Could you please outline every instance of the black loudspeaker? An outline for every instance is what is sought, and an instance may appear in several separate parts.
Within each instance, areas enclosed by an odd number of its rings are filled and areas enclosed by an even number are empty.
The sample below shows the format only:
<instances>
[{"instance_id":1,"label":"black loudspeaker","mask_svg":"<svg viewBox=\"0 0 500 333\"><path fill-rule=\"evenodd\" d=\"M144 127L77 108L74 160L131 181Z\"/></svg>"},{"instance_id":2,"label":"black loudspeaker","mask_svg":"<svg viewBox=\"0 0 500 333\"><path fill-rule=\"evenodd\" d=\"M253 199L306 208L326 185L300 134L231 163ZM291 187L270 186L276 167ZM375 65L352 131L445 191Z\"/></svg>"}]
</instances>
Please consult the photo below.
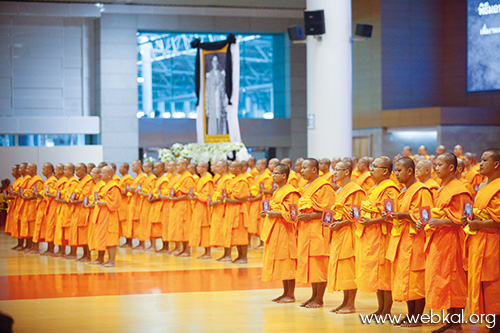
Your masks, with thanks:
<instances>
[{"instance_id":1,"label":"black loudspeaker","mask_svg":"<svg viewBox=\"0 0 500 333\"><path fill-rule=\"evenodd\" d=\"M289 27L288 30L289 39L293 41L296 40L303 40L304 38L304 34L302 28L299 26L291 26L293 27Z\"/></svg>"},{"instance_id":2,"label":"black loudspeaker","mask_svg":"<svg viewBox=\"0 0 500 333\"><path fill-rule=\"evenodd\" d=\"M323 10L318 10L316 11L305 11L304 13L305 31L306 35L320 35L325 33L324 12Z\"/></svg>"},{"instance_id":3,"label":"black loudspeaker","mask_svg":"<svg viewBox=\"0 0 500 333\"><path fill-rule=\"evenodd\" d=\"M373 29L373 25L363 24L356 24L356 26L355 35L368 38L371 38Z\"/></svg>"}]
</instances>

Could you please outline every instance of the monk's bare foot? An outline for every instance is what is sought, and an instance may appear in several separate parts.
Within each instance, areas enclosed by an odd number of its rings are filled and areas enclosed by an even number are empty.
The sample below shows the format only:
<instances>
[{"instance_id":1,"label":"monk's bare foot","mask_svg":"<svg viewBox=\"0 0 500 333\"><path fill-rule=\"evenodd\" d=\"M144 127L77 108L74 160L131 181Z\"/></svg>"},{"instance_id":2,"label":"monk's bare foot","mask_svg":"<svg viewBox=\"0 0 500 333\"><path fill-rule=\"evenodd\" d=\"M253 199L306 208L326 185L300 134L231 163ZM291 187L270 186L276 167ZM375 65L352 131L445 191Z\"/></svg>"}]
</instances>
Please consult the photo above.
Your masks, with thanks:
<instances>
[{"instance_id":1,"label":"monk's bare foot","mask_svg":"<svg viewBox=\"0 0 500 333\"><path fill-rule=\"evenodd\" d=\"M143 245L139 245L135 247L132 248L135 250L146 250L145 246Z\"/></svg>"},{"instance_id":2,"label":"monk's bare foot","mask_svg":"<svg viewBox=\"0 0 500 333\"><path fill-rule=\"evenodd\" d=\"M248 263L248 259L246 258L236 258L236 259L232 261L232 263L237 264L244 264Z\"/></svg>"},{"instance_id":3,"label":"monk's bare foot","mask_svg":"<svg viewBox=\"0 0 500 333\"><path fill-rule=\"evenodd\" d=\"M356 311L356 309L354 307L346 306L341 309L340 309L335 313L340 314L344 314L355 313Z\"/></svg>"},{"instance_id":4,"label":"monk's bare foot","mask_svg":"<svg viewBox=\"0 0 500 333\"><path fill-rule=\"evenodd\" d=\"M77 255L75 254L69 254L65 256L64 255L64 259L73 260L77 259Z\"/></svg>"},{"instance_id":5,"label":"monk's bare foot","mask_svg":"<svg viewBox=\"0 0 500 333\"><path fill-rule=\"evenodd\" d=\"M92 265L102 265L104 262L101 260L95 260L89 263Z\"/></svg>"},{"instance_id":6,"label":"monk's bare foot","mask_svg":"<svg viewBox=\"0 0 500 333\"><path fill-rule=\"evenodd\" d=\"M174 256L178 256L181 252L180 250L174 250L171 252L169 253Z\"/></svg>"},{"instance_id":7,"label":"monk's bare foot","mask_svg":"<svg viewBox=\"0 0 500 333\"><path fill-rule=\"evenodd\" d=\"M431 333L441 333L445 331L451 327L453 325L449 323L445 325L438 328L439 329L433 330L432 329Z\"/></svg>"},{"instance_id":8,"label":"monk's bare foot","mask_svg":"<svg viewBox=\"0 0 500 333\"><path fill-rule=\"evenodd\" d=\"M115 267L115 263L106 262L106 263L100 265L100 267L107 268L111 267Z\"/></svg>"},{"instance_id":9,"label":"monk's bare foot","mask_svg":"<svg viewBox=\"0 0 500 333\"><path fill-rule=\"evenodd\" d=\"M330 311L330 312L335 313L345 307L345 305L343 302L342 304L335 308L331 310Z\"/></svg>"},{"instance_id":10,"label":"monk's bare foot","mask_svg":"<svg viewBox=\"0 0 500 333\"><path fill-rule=\"evenodd\" d=\"M38 249L31 249L26 252L29 254L38 254L40 253Z\"/></svg>"},{"instance_id":11,"label":"monk's bare foot","mask_svg":"<svg viewBox=\"0 0 500 333\"><path fill-rule=\"evenodd\" d=\"M311 298L304 302L299 304L300 307L306 307L309 303L313 301L313 298Z\"/></svg>"},{"instance_id":12,"label":"monk's bare foot","mask_svg":"<svg viewBox=\"0 0 500 333\"><path fill-rule=\"evenodd\" d=\"M263 245L259 245L255 247L254 246L254 250L261 250L265 247Z\"/></svg>"},{"instance_id":13,"label":"monk's bare foot","mask_svg":"<svg viewBox=\"0 0 500 333\"><path fill-rule=\"evenodd\" d=\"M209 254L204 254L196 258L202 260L208 259L210 259L213 257Z\"/></svg>"},{"instance_id":14,"label":"monk's bare foot","mask_svg":"<svg viewBox=\"0 0 500 333\"><path fill-rule=\"evenodd\" d=\"M192 255L188 252L182 252L177 255L179 257L189 257Z\"/></svg>"},{"instance_id":15,"label":"monk's bare foot","mask_svg":"<svg viewBox=\"0 0 500 333\"><path fill-rule=\"evenodd\" d=\"M422 322L414 323L405 322L401 324L400 327L404 327L409 328L414 327L418 327L422 326Z\"/></svg>"},{"instance_id":16,"label":"monk's bare foot","mask_svg":"<svg viewBox=\"0 0 500 333\"><path fill-rule=\"evenodd\" d=\"M223 256L217 259L216 260L216 261L225 262L230 262L232 261L232 257L230 256Z\"/></svg>"},{"instance_id":17,"label":"monk's bare foot","mask_svg":"<svg viewBox=\"0 0 500 333\"><path fill-rule=\"evenodd\" d=\"M76 261L81 262L90 262L91 260L90 256L82 256L82 257L76 260Z\"/></svg>"},{"instance_id":18,"label":"monk's bare foot","mask_svg":"<svg viewBox=\"0 0 500 333\"><path fill-rule=\"evenodd\" d=\"M323 307L323 301L314 300L310 302L306 305L304 306L307 308L318 308Z\"/></svg>"},{"instance_id":19,"label":"monk's bare foot","mask_svg":"<svg viewBox=\"0 0 500 333\"><path fill-rule=\"evenodd\" d=\"M122 248L132 248L132 244L131 244L127 242L122 245L119 246Z\"/></svg>"},{"instance_id":20,"label":"monk's bare foot","mask_svg":"<svg viewBox=\"0 0 500 333\"><path fill-rule=\"evenodd\" d=\"M294 297L286 296L282 298L279 300L275 302L279 303L291 303L295 302L295 298Z\"/></svg>"},{"instance_id":21,"label":"monk's bare foot","mask_svg":"<svg viewBox=\"0 0 500 333\"><path fill-rule=\"evenodd\" d=\"M22 246L17 245L17 246L11 248L11 250L19 251L19 249L22 249Z\"/></svg>"},{"instance_id":22,"label":"monk's bare foot","mask_svg":"<svg viewBox=\"0 0 500 333\"><path fill-rule=\"evenodd\" d=\"M52 256L50 255L54 253L52 252L51 252L47 250L48 251L46 251L42 253L39 254L42 256Z\"/></svg>"},{"instance_id":23,"label":"monk's bare foot","mask_svg":"<svg viewBox=\"0 0 500 333\"><path fill-rule=\"evenodd\" d=\"M169 252L168 248L163 247L161 250L158 250L155 252L160 253L169 253Z\"/></svg>"},{"instance_id":24,"label":"monk's bare foot","mask_svg":"<svg viewBox=\"0 0 500 333\"><path fill-rule=\"evenodd\" d=\"M52 257L62 257L66 254L62 251L59 251L59 252L51 254Z\"/></svg>"},{"instance_id":25,"label":"monk's bare foot","mask_svg":"<svg viewBox=\"0 0 500 333\"><path fill-rule=\"evenodd\" d=\"M31 250L30 249L29 247L23 247L20 251L27 253Z\"/></svg>"},{"instance_id":26,"label":"monk's bare foot","mask_svg":"<svg viewBox=\"0 0 500 333\"><path fill-rule=\"evenodd\" d=\"M274 302L277 302L283 298L285 297L285 295L281 295L281 296L275 298L270 301Z\"/></svg>"},{"instance_id":27,"label":"monk's bare foot","mask_svg":"<svg viewBox=\"0 0 500 333\"><path fill-rule=\"evenodd\" d=\"M406 323L407 323L407 319L405 315L403 318L404 319L402 319L399 321L393 324L393 326L400 326Z\"/></svg>"}]
</instances>

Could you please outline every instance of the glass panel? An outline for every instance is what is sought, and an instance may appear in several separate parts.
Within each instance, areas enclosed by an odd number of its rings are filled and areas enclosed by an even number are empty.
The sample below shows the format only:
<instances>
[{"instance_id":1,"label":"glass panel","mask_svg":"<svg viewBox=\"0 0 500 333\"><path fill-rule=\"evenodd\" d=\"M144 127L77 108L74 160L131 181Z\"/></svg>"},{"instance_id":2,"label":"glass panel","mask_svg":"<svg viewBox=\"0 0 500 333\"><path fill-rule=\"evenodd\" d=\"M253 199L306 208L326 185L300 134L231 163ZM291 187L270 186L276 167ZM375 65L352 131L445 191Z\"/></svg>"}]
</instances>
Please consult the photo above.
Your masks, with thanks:
<instances>
[{"instance_id":1,"label":"glass panel","mask_svg":"<svg viewBox=\"0 0 500 333\"><path fill-rule=\"evenodd\" d=\"M0 146L14 146L15 144L15 136L13 135L0 135Z\"/></svg>"},{"instance_id":2,"label":"glass panel","mask_svg":"<svg viewBox=\"0 0 500 333\"><path fill-rule=\"evenodd\" d=\"M138 46L138 100L139 109L136 117L163 118L196 118L196 99L194 83L195 60L196 50L191 48L190 42L196 38L204 42L209 42L227 39L227 34L161 33L137 32ZM284 34L273 34L259 35L241 34L236 36L240 44L240 65L239 118L258 118L271 119L275 117L287 117L284 111L285 87L285 67ZM274 96L275 92L279 92L280 96ZM273 52L276 46L278 52ZM281 109L275 112L275 107Z\"/></svg>"}]
</instances>

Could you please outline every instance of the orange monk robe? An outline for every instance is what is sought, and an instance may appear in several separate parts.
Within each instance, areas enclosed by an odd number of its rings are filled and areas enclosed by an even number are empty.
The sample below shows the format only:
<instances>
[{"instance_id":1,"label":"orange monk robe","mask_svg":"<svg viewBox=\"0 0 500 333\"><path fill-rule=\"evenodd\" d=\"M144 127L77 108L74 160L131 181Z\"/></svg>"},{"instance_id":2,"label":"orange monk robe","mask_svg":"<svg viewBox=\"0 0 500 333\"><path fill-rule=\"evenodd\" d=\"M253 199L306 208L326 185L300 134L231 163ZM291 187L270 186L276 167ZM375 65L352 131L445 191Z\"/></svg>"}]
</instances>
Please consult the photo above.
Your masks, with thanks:
<instances>
[{"instance_id":1,"label":"orange monk robe","mask_svg":"<svg viewBox=\"0 0 500 333\"><path fill-rule=\"evenodd\" d=\"M366 228L362 226L358 230L357 235L360 235L356 251L356 283L359 291L366 292L376 292L379 290L391 290L391 262L385 258L387 248L390 238L390 233L393 226L389 223L384 222L381 224L374 224ZM370 190L368 194L368 202L373 210L369 211L363 210L364 206L362 204L362 215L372 219L376 219L381 217L381 212L385 212L384 199L393 199L395 204L393 210L396 206L397 200L399 193L399 187L390 179L386 179L381 182Z\"/></svg>"},{"instance_id":2,"label":"orange monk robe","mask_svg":"<svg viewBox=\"0 0 500 333\"><path fill-rule=\"evenodd\" d=\"M357 165L353 170L351 174L351 180L355 182L356 182L359 177L362 174L359 171Z\"/></svg>"},{"instance_id":3,"label":"orange monk robe","mask_svg":"<svg viewBox=\"0 0 500 333\"><path fill-rule=\"evenodd\" d=\"M332 184L333 182L333 176L334 176L332 172L328 171L328 172L323 174L321 177L325 179L328 183Z\"/></svg>"},{"instance_id":4,"label":"orange monk robe","mask_svg":"<svg viewBox=\"0 0 500 333\"><path fill-rule=\"evenodd\" d=\"M192 174L192 176L194 181L195 187L196 185L200 179L200 176L199 175L195 173L196 174Z\"/></svg>"},{"instance_id":5,"label":"orange monk robe","mask_svg":"<svg viewBox=\"0 0 500 333\"><path fill-rule=\"evenodd\" d=\"M125 236L125 230L127 223L128 214L130 197L126 195L123 195L124 191L127 187L132 185L133 181L132 177L128 173L119 180L118 184L120 188L122 194L122 198L120 206L118 213L120 224L120 237Z\"/></svg>"},{"instance_id":6,"label":"orange monk robe","mask_svg":"<svg viewBox=\"0 0 500 333\"><path fill-rule=\"evenodd\" d=\"M215 183L213 184L217 184L221 177L221 175L217 173L217 174L214 175L212 181Z\"/></svg>"},{"instance_id":7,"label":"orange monk robe","mask_svg":"<svg viewBox=\"0 0 500 333\"><path fill-rule=\"evenodd\" d=\"M226 203L222 202L216 206L212 207L211 225L210 232L210 243L212 247L224 247L225 241L223 232L224 222L224 216ZM211 199L214 201L219 200L222 195L223 191L227 192L229 183L235 176L231 174L223 175L217 183L215 191Z\"/></svg>"},{"instance_id":8,"label":"orange monk robe","mask_svg":"<svg viewBox=\"0 0 500 333\"><path fill-rule=\"evenodd\" d=\"M162 241L166 242L169 236L168 236L170 221L169 217L170 211L170 207L171 205L169 200L162 200L161 215L162 230L161 235ZM167 196L170 194L170 191L178 176L171 173L167 174L168 181L165 183L160 185L160 190L162 195Z\"/></svg>"},{"instance_id":9,"label":"orange monk robe","mask_svg":"<svg viewBox=\"0 0 500 333\"><path fill-rule=\"evenodd\" d=\"M71 216L73 206L67 203L63 203L59 208L61 209L57 211L55 238L54 243L57 245L68 245L70 236ZM61 199L68 201L78 185L80 181L74 175L66 182L61 192Z\"/></svg>"},{"instance_id":10,"label":"orange monk robe","mask_svg":"<svg viewBox=\"0 0 500 333\"><path fill-rule=\"evenodd\" d=\"M459 178L461 179L457 179L463 183L463 184L467 189L471 195L472 196L476 195L475 194L474 188L472 186L464 177Z\"/></svg>"},{"instance_id":11,"label":"orange monk robe","mask_svg":"<svg viewBox=\"0 0 500 333\"><path fill-rule=\"evenodd\" d=\"M21 238L21 220L23 217L24 208L25 204L25 200L19 197L16 197L17 203L15 209L13 213L13 217L9 232L10 232L11 236L15 238ZM19 183L19 187L17 192L20 193L21 189L26 190L28 183L32 176L27 175L27 176L22 177L22 181Z\"/></svg>"},{"instance_id":12,"label":"orange monk robe","mask_svg":"<svg viewBox=\"0 0 500 333\"><path fill-rule=\"evenodd\" d=\"M386 258L392 261L392 295L394 300L400 302L420 299L425 297L425 255L424 251L425 239L425 233L423 229L417 231L411 224L409 220L393 220L393 227L391 231L391 238L388 246ZM428 206L433 207L432 193L422 182L416 182L409 188L401 192L397 201L397 212L406 212L410 214L411 221L415 223L420 219L420 207Z\"/></svg>"},{"instance_id":13,"label":"orange monk robe","mask_svg":"<svg viewBox=\"0 0 500 333\"><path fill-rule=\"evenodd\" d=\"M117 182L118 184L120 181L120 177L118 175L114 174L113 176L113 180Z\"/></svg>"},{"instance_id":14,"label":"orange monk robe","mask_svg":"<svg viewBox=\"0 0 500 333\"><path fill-rule=\"evenodd\" d=\"M256 236L260 236L260 232L262 228L262 220L260 214L262 204L262 200L257 200L249 202L248 232L252 235ZM267 168L262 174L258 175L258 177L253 181L253 185L250 187L255 187L259 190L262 182L262 186L266 189L271 189L273 181L270 171ZM265 199L265 195L263 195L264 200Z\"/></svg>"},{"instance_id":15,"label":"orange monk robe","mask_svg":"<svg viewBox=\"0 0 500 333\"><path fill-rule=\"evenodd\" d=\"M426 307L429 309L438 309L465 308L467 304L467 284L466 275L462 258L465 236L462 226L461 220L463 209L463 199L470 200L473 198L460 180L453 179L446 185L439 190L434 201L434 206L444 214L441 218L448 218L455 224L452 226L440 226L436 228L428 228L426 241L425 280Z\"/></svg>"},{"instance_id":16,"label":"orange monk robe","mask_svg":"<svg viewBox=\"0 0 500 333\"><path fill-rule=\"evenodd\" d=\"M297 241L297 267L296 280L300 283L310 283L327 282L328 261L330 252L330 240L331 236L330 229L321 225L321 218L310 220L305 222L299 221L297 227L298 232ZM299 215L303 213L312 213L316 211L320 212L331 207L335 202L336 193L331 186L324 178L318 177L306 186L302 195L298 202Z\"/></svg>"},{"instance_id":17,"label":"orange monk robe","mask_svg":"<svg viewBox=\"0 0 500 333\"><path fill-rule=\"evenodd\" d=\"M139 238L139 230L140 208L140 204L141 196L136 193L128 192L127 196L129 197L129 207L127 219L127 222L124 228L124 236L129 239L132 238ZM147 177L146 173L140 173L134 178L132 184L129 186L137 190L139 184L141 184Z\"/></svg>"},{"instance_id":18,"label":"orange monk robe","mask_svg":"<svg viewBox=\"0 0 500 333\"><path fill-rule=\"evenodd\" d=\"M292 185L293 187L297 188L299 184L299 174L292 170L290 170L290 174L288 178L288 184Z\"/></svg>"},{"instance_id":19,"label":"orange monk robe","mask_svg":"<svg viewBox=\"0 0 500 333\"><path fill-rule=\"evenodd\" d=\"M101 180L96 184L94 185L91 192L92 194L89 198L89 204L94 206L87 209L87 224L89 229L89 233L88 237L89 241L89 249L91 245L90 243L93 242L94 235L97 218L97 211L96 207L94 203L94 199L96 194L96 192L98 196L101 190L106 184L103 180Z\"/></svg>"},{"instance_id":20,"label":"orange monk robe","mask_svg":"<svg viewBox=\"0 0 500 333\"><path fill-rule=\"evenodd\" d=\"M479 229L475 235L467 235L468 241L468 286L469 306L471 314L491 314L500 315L500 229L488 228L490 229ZM500 179L496 179L479 189L476 195L474 205L474 211L475 219L484 219L480 216L486 215L486 219L491 219L496 222L500 223Z\"/></svg>"},{"instance_id":21,"label":"orange monk robe","mask_svg":"<svg viewBox=\"0 0 500 333\"><path fill-rule=\"evenodd\" d=\"M330 255L328 266L328 284L327 288L330 293L341 290L348 290L357 289L356 282L356 246L355 229L362 227L356 225L350 216L350 212L353 205L361 205L361 202L366 199L366 195L363 189L357 184L351 181L337 191L335 203L330 209L336 211L341 211L341 217L334 216L337 221L349 220L352 223L332 232Z\"/></svg>"},{"instance_id":22,"label":"orange monk robe","mask_svg":"<svg viewBox=\"0 0 500 333\"><path fill-rule=\"evenodd\" d=\"M33 238L33 242L37 243L45 241L47 229L47 223L49 219L48 212L49 207L51 206L54 199L44 195L44 199L41 199L37 207L37 212L35 224L35 228ZM58 179L54 176L50 176L44 183L44 185L40 192L41 194L45 194L46 190L50 191L54 191L54 187Z\"/></svg>"},{"instance_id":23,"label":"orange monk robe","mask_svg":"<svg viewBox=\"0 0 500 333\"><path fill-rule=\"evenodd\" d=\"M391 172L390 179L397 185L399 189L401 189L405 187L404 184L399 183L399 182L394 172Z\"/></svg>"},{"instance_id":24,"label":"orange monk robe","mask_svg":"<svg viewBox=\"0 0 500 333\"><path fill-rule=\"evenodd\" d=\"M151 232L152 228L150 216L151 207L151 203L149 202L148 197L154 190L158 179L156 175L152 173L144 181L141 186L141 191L147 196L141 196L140 201L140 217L139 221L140 225L139 232L139 241L145 241L151 239Z\"/></svg>"},{"instance_id":25,"label":"orange monk robe","mask_svg":"<svg viewBox=\"0 0 500 333\"><path fill-rule=\"evenodd\" d=\"M87 221L87 210L81 205L71 205L72 212L71 213L71 220L70 231L69 246L79 246L88 245L88 235L89 233ZM78 185L75 190L76 195L74 200L77 201L84 200L85 197L89 198L92 194L92 190L94 185L94 181L90 175L87 175L81 179Z\"/></svg>"},{"instance_id":26,"label":"orange monk robe","mask_svg":"<svg viewBox=\"0 0 500 333\"><path fill-rule=\"evenodd\" d=\"M244 203L232 204L226 204L224 216L223 232L224 238L224 247L229 248L233 246L244 245L248 245L248 202L242 202ZM231 180L228 185L228 198L235 199L241 199L248 198L250 188L245 174L240 174Z\"/></svg>"},{"instance_id":27,"label":"orange monk robe","mask_svg":"<svg viewBox=\"0 0 500 333\"><path fill-rule=\"evenodd\" d=\"M121 196L121 192L117 182L112 180L102 186L98 193L100 201L104 201L107 206L101 206L95 205L94 210L95 220L92 232L89 236L89 246L90 250L105 251L108 247L117 246L119 245L119 224L118 211L120 207Z\"/></svg>"},{"instance_id":28,"label":"orange monk robe","mask_svg":"<svg viewBox=\"0 0 500 333\"><path fill-rule=\"evenodd\" d=\"M32 239L34 232L36 220L38 200L42 199L36 199L34 200L25 200L24 207L21 218L21 227L20 234L21 238L27 238ZM35 189L39 193L43 193L43 188L44 184L43 180L39 175L35 175L29 180L25 189L24 190L26 196L32 196Z\"/></svg>"},{"instance_id":29,"label":"orange monk robe","mask_svg":"<svg viewBox=\"0 0 500 333\"><path fill-rule=\"evenodd\" d=\"M150 227L149 234L151 239L156 239L162 237L162 225L163 221L162 216L162 210L164 202L163 200L158 200L151 203L150 214L149 213ZM163 196L168 194L167 188L169 180L169 174L164 174L160 176L156 182L155 187L152 191L151 197L157 199L160 192Z\"/></svg>"},{"instance_id":30,"label":"orange monk robe","mask_svg":"<svg viewBox=\"0 0 500 333\"><path fill-rule=\"evenodd\" d=\"M249 171L252 176L252 178L256 179L255 178L259 175L259 172L255 166L254 168L253 168Z\"/></svg>"},{"instance_id":31,"label":"orange monk robe","mask_svg":"<svg viewBox=\"0 0 500 333\"><path fill-rule=\"evenodd\" d=\"M47 207L46 214L46 227L45 242L53 243L55 239L55 233L58 216L58 213L57 213L62 205L56 202L53 198L49 203ZM52 190L49 186L49 191L51 194L56 196L58 191L61 192L63 189L68 179L68 178L64 176L60 178L59 177Z\"/></svg>"},{"instance_id":32,"label":"orange monk robe","mask_svg":"<svg viewBox=\"0 0 500 333\"><path fill-rule=\"evenodd\" d=\"M475 192L477 192L479 188L479 185L483 183L485 180L487 178L480 174L477 168L473 166L469 171L465 171L462 175L462 177L466 179L472 186L473 187Z\"/></svg>"},{"instance_id":33,"label":"orange monk robe","mask_svg":"<svg viewBox=\"0 0 500 333\"><path fill-rule=\"evenodd\" d=\"M302 177L299 180L297 190L298 188L299 193L303 193L305 187L307 186L308 182L307 180Z\"/></svg>"},{"instance_id":34,"label":"orange monk robe","mask_svg":"<svg viewBox=\"0 0 500 333\"><path fill-rule=\"evenodd\" d=\"M264 220L261 238L264 244L262 280L269 282L283 280L295 280L297 260L297 250L296 221L290 220L290 204L297 204L300 196L299 192L290 183L280 188L274 192L270 202L271 209L278 212L281 212L282 216L278 218L270 218L266 217Z\"/></svg>"},{"instance_id":35,"label":"orange monk robe","mask_svg":"<svg viewBox=\"0 0 500 333\"><path fill-rule=\"evenodd\" d=\"M365 171L364 173L359 176L355 182L357 184L365 191L365 193L369 191L375 184L375 183L371 177L369 171Z\"/></svg>"},{"instance_id":36,"label":"orange monk robe","mask_svg":"<svg viewBox=\"0 0 500 333\"><path fill-rule=\"evenodd\" d=\"M189 233L192 214L192 208L190 200L186 199L184 200L170 202L169 225L169 236L168 241L179 242L189 242ZM174 194L173 197L178 197L189 194L190 188L194 188L194 180L190 172L186 171L173 183Z\"/></svg>"},{"instance_id":37,"label":"orange monk robe","mask_svg":"<svg viewBox=\"0 0 500 333\"><path fill-rule=\"evenodd\" d=\"M7 216L5 228L5 232L8 234L11 234L11 230L14 222L14 213L17 209L17 207L20 203L23 200L18 197L14 197L14 199L10 200L7 212ZM12 188L14 192L19 192L20 184L24 181L24 177L19 177L12 183Z\"/></svg>"},{"instance_id":38,"label":"orange monk robe","mask_svg":"<svg viewBox=\"0 0 500 333\"><path fill-rule=\"evenodd\" d=\"M208 205L208 196L213 194L214 186L211 175L209 174L200 179L196 187L194 195L198 197L194 204L192 216L191 229L189 235L189 246L196 247L210 247L210 219L211 215L210 208Z\"/></svg>"},{"instance_id":39,"label":"orange monk robe","mask_svg":"<svg viewBox=\"0 0 500 333\"><path fill-rule=\"evenodd\" d=\"M429 178L424 184L425 185L430 189L433 196L434 199L437 195L438 189L439 191L440 186L433 178Z\"/></svg>"}]
</instances>

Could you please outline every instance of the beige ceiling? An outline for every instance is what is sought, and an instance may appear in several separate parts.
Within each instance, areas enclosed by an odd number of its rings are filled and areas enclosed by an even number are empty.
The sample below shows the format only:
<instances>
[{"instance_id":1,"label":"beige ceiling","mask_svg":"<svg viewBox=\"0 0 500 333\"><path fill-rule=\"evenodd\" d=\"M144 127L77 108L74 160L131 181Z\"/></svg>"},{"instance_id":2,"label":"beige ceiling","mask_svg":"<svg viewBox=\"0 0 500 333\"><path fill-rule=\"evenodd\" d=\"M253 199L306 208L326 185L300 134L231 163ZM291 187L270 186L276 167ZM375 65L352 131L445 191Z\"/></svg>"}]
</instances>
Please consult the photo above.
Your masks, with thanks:
<instances>
[{"instance_id":1,"label":"beige ceiling","mask_svg":"<svg viewBox=\"0 0 500 333\"><path fill-rule=\"evenodd\" d=\"M222 7L255 8L265 8L288 9L305 9L306 5L306 0L102 0L98 1L90 0L32 0L24 2L47 2L70 3L94 3L113 4L144 5L169 6L183 6L206 7Z\"/></svg>"}]
</instances>

